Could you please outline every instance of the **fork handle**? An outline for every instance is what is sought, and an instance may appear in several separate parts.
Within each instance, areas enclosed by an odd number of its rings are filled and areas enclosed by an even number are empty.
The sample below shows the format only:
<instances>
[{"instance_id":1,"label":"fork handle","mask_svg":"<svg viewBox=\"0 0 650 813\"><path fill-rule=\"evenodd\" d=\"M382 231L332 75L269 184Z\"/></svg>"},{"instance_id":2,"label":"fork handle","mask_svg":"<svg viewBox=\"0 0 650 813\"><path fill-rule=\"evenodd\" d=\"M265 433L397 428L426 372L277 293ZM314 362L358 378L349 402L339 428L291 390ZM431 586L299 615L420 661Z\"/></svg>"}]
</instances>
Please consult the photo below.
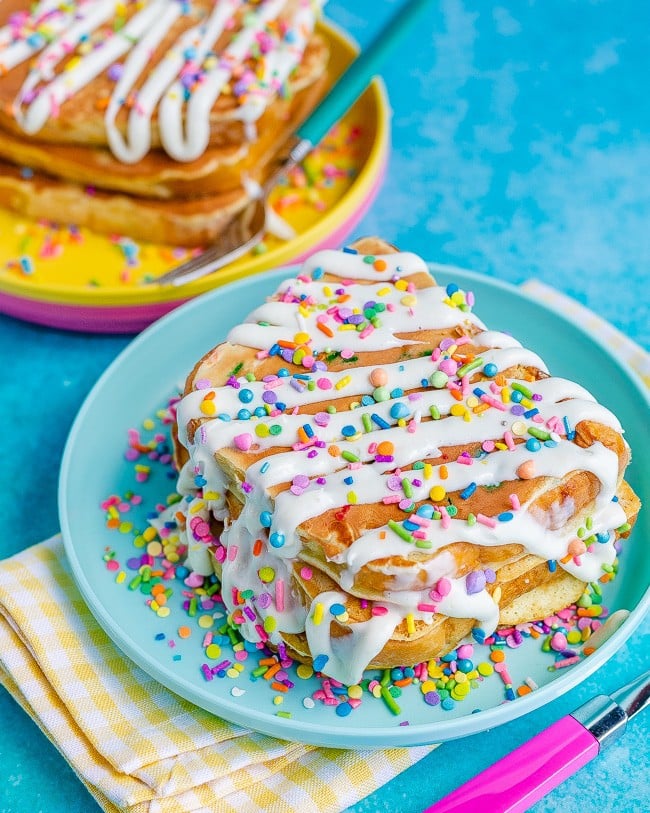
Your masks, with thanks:
<instances>
[{"instance_id":1,"label":"fork handle","mask_svg":"<svg viewBox=\"0 0 650 813\"><path fill-rule=\"evenodd\" d=\"M365 89L374 75L378 73L384 62L411 28L422 11L431 6L429 0L407 0L390 19L371 43L346 70L319 105L298 129L297 136L313 145L318 144L336 121L340 119Z\"/></svg>"}]
</instances>

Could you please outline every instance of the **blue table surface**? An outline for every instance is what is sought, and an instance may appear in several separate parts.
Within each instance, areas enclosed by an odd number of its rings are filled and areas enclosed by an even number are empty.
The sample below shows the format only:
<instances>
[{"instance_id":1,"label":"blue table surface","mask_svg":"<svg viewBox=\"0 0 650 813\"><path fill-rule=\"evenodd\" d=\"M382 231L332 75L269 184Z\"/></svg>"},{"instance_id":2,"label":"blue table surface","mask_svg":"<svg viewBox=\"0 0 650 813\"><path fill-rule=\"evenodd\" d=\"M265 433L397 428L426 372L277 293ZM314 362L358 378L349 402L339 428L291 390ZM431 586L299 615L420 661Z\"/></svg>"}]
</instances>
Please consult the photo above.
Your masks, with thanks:
<instances>
[{"instance_id":1,"label":"blue table surface","mask_svg":"<svg viewBox=\"0 0 650 813\"><path fill-rule=\"evenodd\" d=\"M650 264L650 106L647 89L650 46L650 4L636 0L536 0L489 3L479 0L435 1L384 73L393 109L393 152L383 188L355 235L378 234L429 259L465 267L516 284L534 276L577 298L648 349L650 345L648 280ZM130 337L80 335L39 327L0 316L0 350L2 361L0 456L2 465L0 557L9 556L57 531L56 492L59 460L72 419L100 373L128 342ZM416 813L596 693L610 691L649 666L650 622L647 618L611 662L566 695L543 708L492 731L442 745L425 759L349 810L353 813ZM4 690L0 694L0 811L91 811L99 809L62 758ZM583 809L635 813L650 809L649 716L634 718L622 739L531 809L537 813ZM330 1L327 14L364 44L398 3L361 0L348 4Z\"/></svg>"}]
</instances>

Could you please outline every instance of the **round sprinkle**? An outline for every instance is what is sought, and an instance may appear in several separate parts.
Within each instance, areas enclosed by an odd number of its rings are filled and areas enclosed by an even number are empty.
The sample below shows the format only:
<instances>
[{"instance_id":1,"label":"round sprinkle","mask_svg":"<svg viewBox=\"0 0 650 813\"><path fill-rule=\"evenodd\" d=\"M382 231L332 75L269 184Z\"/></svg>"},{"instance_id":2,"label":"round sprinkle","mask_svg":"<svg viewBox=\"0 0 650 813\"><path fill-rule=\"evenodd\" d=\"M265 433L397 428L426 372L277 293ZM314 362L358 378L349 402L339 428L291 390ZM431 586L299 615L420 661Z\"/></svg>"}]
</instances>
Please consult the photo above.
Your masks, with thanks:
<instances>
[{"instance_id":1,"label":"round sprinkle","mask_svg":"<svg viewBox=\"0 0 650 813\"><path fill-rule=\"evenodd\" d=\"M272 547L277 548L283 547L285 543L285 537L283 533L277 532L273 532L270 536L269 540Z\"/></svg>"},{"instance_id":2,"label":"round sprinkle","mask_svg":"<svg viewBox=\"0 0 650 813\"><path fill-rule=\"evenodd\" d=\"M437 389L442 389L447 385L448 381L448 376L445 372L441 370L437 370L430 376L429 381L431 386Z\"/></svg>"},{"instance_id":3,"label":"round sprinkle","mask_svg":"<svg viewBox=\"0 0 650 813\"><path fill-rule=\"evenodd\" d=\"M376 368L371 371L370 376L370 381L374 388L386 386L388 380L388 375L385 369L381 368Z\"/></svg>"},{"instance_id":4,"label":"round sprinkle","mask_svg":"<svg viewBox=\"0 0 650 813\"><path fill-rule=\"evenodd\" d=\"M535 475L535 465L533 460L527 460L518 467L516 473L519 478L525 480L533 478Z\"/></svg>"},{"instance_id":5,"label":"round sprinkle","mask_svg":"<svg viewBox=\"0 0 650 813\"><path fill-rule=\"evenodd\" d=\"M446 495L446 490L441 485L437 485L432 487L429 493L430 498L434 502L440 502L445 499Z\"/></svg>"}]
</instances>

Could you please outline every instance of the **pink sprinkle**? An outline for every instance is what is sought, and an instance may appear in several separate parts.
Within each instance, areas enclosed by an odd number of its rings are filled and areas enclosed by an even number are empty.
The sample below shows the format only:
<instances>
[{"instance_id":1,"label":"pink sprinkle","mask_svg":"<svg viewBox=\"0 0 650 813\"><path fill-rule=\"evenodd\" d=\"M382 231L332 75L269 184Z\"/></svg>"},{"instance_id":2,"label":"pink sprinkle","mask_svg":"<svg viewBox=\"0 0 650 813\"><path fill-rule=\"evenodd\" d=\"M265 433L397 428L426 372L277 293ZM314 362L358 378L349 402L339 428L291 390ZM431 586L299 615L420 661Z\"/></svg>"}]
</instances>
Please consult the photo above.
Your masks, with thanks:
<instances>
[{"instance_id":1,"label":"pink sprinkle","mask_svg":"<svg viewBox=\"0 0 650 813\"><path fill-rule=\"evenodd\" d=\"M498 522L493 518L485 516L484 514L478 513L476 516L476 521L486 526L491 528L495 528Z\"/></svg>"},{"instance_id":2,"label":"pink sprinkle","mask_svg":"<svg viewBox=\"0 0 650 813\"><path fill-rule=\"evenodd\" d=\"M447 596L450 592L452 587L451 582L445 577L441 577L438 581L436 585L436 591L443 597Z\"/></svg>"},{"instance_id":3,"label":"pink sprinkle","mask_svg":"<svg viewBox=\"0 0 650 813\"><path fill-rule=\"evenodd\" d=\"M431 604L424 603L420 603L416 606L418 610L423 612L436 613L437 609L435 605Z\"/></svg>"},{"instance_id":4,"label":"pink sprinkle","mask_svg":"<svg viewBox=\"0 0 650 813\"><path fill-rule=\"evenodd\" d=\"M238 546L236 545L232 545L228 548L227 555L228 560L232 562L236 559L238 552Z\"/></svg>"},{"instance_id":5,"label":"pink sprinkle","mask_svg":"<svg viewBox=\"0 0 650 813\"><path fill-rule=\"evenodd\" d=\"M513 451L516 447L513 436L510 430L507 430L504 434L504 440L509 450Z\"/></svg>"},{"instance_id":6,"label":"pink sprinkle","mask_svg":"<svg viewBox=\"0 0 650 813\"><path fill-rule=\"evenodd\" d=\"M234 441L235 445L239 450L243 451L247 451L251 448L253 441L253 436L249 433L243 433L234 437Z\"/></svg>"},{"instance_id":7,"label":"pink sprinkle","mask_svg":"<svg viewBox=\"0 0 650 813\"><path fill-rule=\"evenodd\" d=\"M577 655L572 657L566 658L562 660L557 661L552 665L556 669L561 669L572 665L580 661L580 656Z\"/></svg>"},{"instance_id":8,"label":"pink sprinkle","mask_svg":"<svg viewBox=\"0 0 650 813\"><path fill-rule=\"evenodd\" d=\"M284 609L284 580L278 579L275 586L275 601L277 610L281 613Z\"/></svg>"},{"instance_id":9,"label":"pink sprinkle","mask_svg":"<svg viewBox=\"0 0 650 813\"><path fill-rule=\"evenodd\" d=\"M520 501L517 495L513 493L509 497L511 505L514 511L515 510L519 510L521 507Z\"/></svg>"},{"instance_id":10,"label":"pink sprinkle","mask_svg":"<svg viewBox=\"0 0 650 813\"><path fill-rule=\"evenodd\" d=\"M371 614L374 616L383 616L387 614L389 610L385 606L381 605L375 605L371 610Z\"/></svg>"}]
</instances>

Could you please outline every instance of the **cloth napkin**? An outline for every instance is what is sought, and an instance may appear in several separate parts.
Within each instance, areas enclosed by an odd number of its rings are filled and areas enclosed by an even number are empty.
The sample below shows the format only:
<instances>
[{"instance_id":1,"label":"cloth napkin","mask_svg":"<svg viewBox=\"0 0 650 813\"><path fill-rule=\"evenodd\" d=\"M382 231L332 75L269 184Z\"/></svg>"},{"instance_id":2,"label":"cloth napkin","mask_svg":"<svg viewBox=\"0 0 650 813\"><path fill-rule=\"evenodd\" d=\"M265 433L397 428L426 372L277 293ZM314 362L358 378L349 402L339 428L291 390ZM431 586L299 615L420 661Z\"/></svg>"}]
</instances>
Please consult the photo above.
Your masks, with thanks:
<instances>
[{"instance_id":1,"label":"cloth napkin","mask_svg":"<svg viewBox=\"0 0 650 813\"><path fill-rule=\"evenodd\" d=\"M196 811L295 813L335 813L356 802L426 755L434 746L382 750L348 751L280 741L230 724L177 697L124 658L95 622L73 582L59 535L22 552L0 564L0 681L62 753L102 808L110 813L190 813ZM650 384L650 355L594 313L536 280L521 287L602 338Z\"/></svg>"},{"instance_id":2,"label":"cloth napkin","mask_svg":"<svg viewBox=\"0 0 650 813\"><path fill-rule=\"evenodd\" d=\"M299 813L334 813L359 800L426 755L433 746L378 750L340 750L278 740L228 723L174 695L125 658L96 623L79 594L67 563L59 534L12 557L0 564L0 681L53 742L103 809L133 813L189 813L193 811Z\"/></svg>"}]
</instances>

